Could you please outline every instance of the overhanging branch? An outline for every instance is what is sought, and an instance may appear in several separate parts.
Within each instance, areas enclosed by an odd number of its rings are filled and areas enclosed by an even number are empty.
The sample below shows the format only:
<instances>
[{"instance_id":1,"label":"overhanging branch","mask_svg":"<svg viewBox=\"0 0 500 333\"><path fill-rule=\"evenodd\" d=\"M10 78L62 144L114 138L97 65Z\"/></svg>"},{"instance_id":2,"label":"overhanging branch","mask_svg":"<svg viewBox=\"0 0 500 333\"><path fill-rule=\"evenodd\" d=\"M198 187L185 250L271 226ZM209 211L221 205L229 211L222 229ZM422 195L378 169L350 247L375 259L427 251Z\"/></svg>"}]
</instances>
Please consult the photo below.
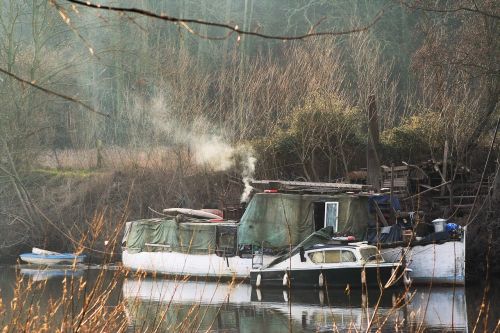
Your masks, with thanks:
<instances>
[{"instance_id":1,"label":"overhanging branch","mask_svg":"<svg viewBox=\"0 0 500 333\"><path fill-rule=\"evenodd\" d=\"M486 16L495 19L500 19L500 15L480 9L476 4L474 8L462 6L458 6L449 8L437 7L433 7L422 5L420 5L418 1L412 3L401 0L397 1L403 6L413 10L420 10L429 12L446 13L454 13L463 11L477 14Z\"/></svg>"},{"instance_id":2,"label":"overhanging branch","mask_svg":"<svg viewBox=\"0 0 500 333\"><path fill-rule=\"evenodd\" d=\"M48 89L38 85L34 83L21 78L14 74L0 67L0 72L20 82L31 86L48 94L53 95L77 104L90 111L105 117L110 117L109 115L96 110L90 106L74 98Z\"/></svg>"},{"instance_id":3,"label":"overhanging branch","mask_svg":"<svg viewBox=\"0 0 500 333\"><path fill-rule=\"evenodd\" d=\"M162 13L158 14L144 9L131 7L121 7L97 4L89 1L71 0L65 0L68 2L77 5L95 9L113 11L121 13L134 13L140 15L174 23L182 24L184 26L187 24L194 24L221 28L242 35L246 35L258 37L266 39L285 40L300 40L313 37L326 36L336 36L356 33L368 30L380 20L384 13L384 9L380 10L374 18L369 24L352 28L347 30L335 31L314 32L312 28L308 33L294 36L276 35L272 35L261 33L257 31L242 30L236 25L232 25L224 23L207 21L198 19L186 19L168 15ZM221 39L221 37L214 37L206 39Z\"/></svg>"}]
</instances>

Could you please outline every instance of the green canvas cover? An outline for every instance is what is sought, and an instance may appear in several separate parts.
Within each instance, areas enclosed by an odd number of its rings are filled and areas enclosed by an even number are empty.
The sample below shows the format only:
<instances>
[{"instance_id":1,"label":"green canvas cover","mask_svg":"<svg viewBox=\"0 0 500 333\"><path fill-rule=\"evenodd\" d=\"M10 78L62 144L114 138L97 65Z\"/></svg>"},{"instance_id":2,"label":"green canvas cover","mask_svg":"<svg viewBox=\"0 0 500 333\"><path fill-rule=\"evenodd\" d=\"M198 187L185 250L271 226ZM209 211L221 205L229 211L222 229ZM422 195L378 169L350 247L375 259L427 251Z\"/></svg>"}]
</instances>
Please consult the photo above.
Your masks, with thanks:
<instances>
[{"instance_id":1,"label":"green canvas cover","mask_svg":"<svg viewBox=\"0 0 500 333\"><path fill-rule=\"evenodd\" d=\"M368 197L344 194L333 195L311 194L272 193L259 193L254 196L241 219L238 234L238 244L244 244L263 245L268 248L283 248L296 245L315 231L314 216L314 203L331 201L339 202L338 221L338 232L344 232L354 235L358 239L362 238L370 215L368 209Z\"/></svg>"},{"instance_id":2,"label":"green canvas cover","mask_svg":"<svg viewBox=\"0 0 500 333\"><path fill-rule=\"evenodd\" d=\"M161 247L148 246L145 244L165 245L169 245L172 251L188 253L214 253L216 244L216 225L212 223L194 222L178 223L173 219L146 219L131 222L129 232L126 241L126 245L130 253L136 253L144 251L163 251L166 249Z\"/></svg>"},{"instance_id":3,"label":"green canvas cover","mask_svg":"<svg viewBox=\"0 0 500 333\"><path fill-rule=\"evenodd\" d=\"M215 251L216 243L216 225L208 223L179 223L179 250L183 252L195 253L196 252L212 253Z\"/></svg>"},{"instance_id":4,"label":"green canvas cover","mask_svg":"<svg viewBox=\"0 0 500 333\"><path fill-rule=\"evenodd\" d=\"M173 247L178 247L177 224L173 219L145 219L131 222L131 224L126 242L127 247L129 252L134 253L143 251L146 247L146 243L167 245L167 244ZM159 250L159 248L153 250Z\"/></svg>"}]
</instances>

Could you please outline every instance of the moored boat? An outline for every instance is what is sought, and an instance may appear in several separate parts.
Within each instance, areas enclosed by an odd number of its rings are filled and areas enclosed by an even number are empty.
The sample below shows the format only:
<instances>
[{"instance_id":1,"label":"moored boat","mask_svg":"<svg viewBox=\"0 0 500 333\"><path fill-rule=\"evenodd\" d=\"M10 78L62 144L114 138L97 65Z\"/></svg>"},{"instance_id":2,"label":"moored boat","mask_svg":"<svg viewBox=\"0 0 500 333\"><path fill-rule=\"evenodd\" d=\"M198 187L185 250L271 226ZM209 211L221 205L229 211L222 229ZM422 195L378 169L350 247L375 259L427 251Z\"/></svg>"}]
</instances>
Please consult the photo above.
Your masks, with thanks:
<instances>
[{"instance_id":1,"label":"moored boat","mask_svg":"<svg viewBox=\"0 0 500 333\"><path fill-rule=\"evenodd\" d=\"M384 259L389 262L399 262L403 255L411 270L410 276L414 284L430 284L430 283L442 285L465 285L465 229L463 235L458 239L450 240L439 242L414 242L413 244L387 247L381 249L381 253Z\"/></svg>"},{"instance_id":2,"label":"moored boat","mask_svg":"<svg viewBox=\"0 0 500 333\"><path fill-rule=\"evenodd\" d=\"M247 278L253 266L257 264L263 264L257 259L268 263L276 257L262 254L257 258L253 255L242 256L238 255L237 244L237 223L233 221L211 221L199 218L175 218L150 219L128 222L123 242L122 262L124 266L132 270L169 275L199 276L213 278L235 278L242 279ZM252 250L252 254L256 252Z\"/></svg>"},{"instance_id":3,"label":"moored boat","mask_svg":"<svg viewBox=\"0 0 500 333\"><path fill-rule=\"evenodd\" d=\"M403 282L410 283L407 270L403 263L395 263L385 262L375 246L368 245L364 243L348 243L344 244L317 244L307 248L300 246L293 251L291 256L286 256L277 260L266 267L252 270L250 274L251 284L256 287L315 288L353 288L382 286L388 288Z\"/></svg>"},{"instance_id":4,"label":"moored boat","mask_svg":"<svg viewBox=\"0 0 500 333\"><path fill-rule=\"evenodd\" d=\"M124 266L129 269L174 275L208 276L212 278L227 277L248 278L251 270L267 265L315 232L326 227L331 227L331 235L352 235L358 240L366 240L372 245L380 246L384 261L396 264L403 260L402 253L411 271L410 276L415 283L465 284L465 230L449 235L447 231L428 232L418 241L416 228L426 224L414 221L408 211L403 219L397 198L382 194L370 192L366 185L322 183L257 181L252 184L260 187L254 195L239 222L222 220L219 215L213 216L199 210L174 208L165 210L166 214L178 214L161 218L128 222L122 244L123 252L122 258ZM327 238L320 241L326 243Z\"/></svg>"},{"instance_id":5,"label":"moored boat","mask_svg":"<svg viewBox=\"0 0 500 333\"><path fill-rule=\"evenodd\" d=\"M82 263L86 256L73 253L61 253L50 251L42 250L35 247L33 253L25 253L20 255L20 259L25 262L32 264L41 265L46 265L48 266L60 264L65 264Z\"/></svg>"}]
</instances>

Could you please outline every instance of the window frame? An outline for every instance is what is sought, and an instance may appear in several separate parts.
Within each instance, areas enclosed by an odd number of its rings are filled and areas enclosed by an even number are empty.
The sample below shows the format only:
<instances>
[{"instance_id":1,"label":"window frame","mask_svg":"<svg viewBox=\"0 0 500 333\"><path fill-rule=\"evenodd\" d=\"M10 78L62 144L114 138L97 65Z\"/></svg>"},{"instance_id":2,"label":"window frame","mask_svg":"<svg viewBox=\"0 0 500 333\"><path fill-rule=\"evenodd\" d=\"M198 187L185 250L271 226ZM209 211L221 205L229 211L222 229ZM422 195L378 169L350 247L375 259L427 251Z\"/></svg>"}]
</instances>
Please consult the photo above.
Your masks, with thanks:
<instances>
[{"instance_id":1,"label":"window frame","mask_svg":"<svg viewBox=\"0 0 500 333\"><path fill-rule=\"evenodd\" d=\"M307 253L307 258L313 263L318 265L333 264L355 263L359 263L359 259L355 252L351 250L347 249L340 248L338 249L323 249ZM327 253L325 252L333 252L335 251L340 252L339 259L341 260L338 262L326 262L327 257ZM343 258L343 252L347 252L351 254L354 260L355 261L344 261ZM313 258L315 256L321 256L321 261L316 262Z\"/></svg>"},{"instance_id":2,"label":"window frame","mask_svg":"<svg viewBox=\"0 0 500 333\"><path fill-rule=\"evenodd\" d=\"M329 226L328 221L328 210L329 206L331 207L335 207L335 211L334 209L335 215L335 222L333 226L334 232L337 232L338 230L338 218L339 206L339 202L335 201L327 201L326 203L325 201L324 220L324 227L325 227Z\"/></svg>"}]
</instances>

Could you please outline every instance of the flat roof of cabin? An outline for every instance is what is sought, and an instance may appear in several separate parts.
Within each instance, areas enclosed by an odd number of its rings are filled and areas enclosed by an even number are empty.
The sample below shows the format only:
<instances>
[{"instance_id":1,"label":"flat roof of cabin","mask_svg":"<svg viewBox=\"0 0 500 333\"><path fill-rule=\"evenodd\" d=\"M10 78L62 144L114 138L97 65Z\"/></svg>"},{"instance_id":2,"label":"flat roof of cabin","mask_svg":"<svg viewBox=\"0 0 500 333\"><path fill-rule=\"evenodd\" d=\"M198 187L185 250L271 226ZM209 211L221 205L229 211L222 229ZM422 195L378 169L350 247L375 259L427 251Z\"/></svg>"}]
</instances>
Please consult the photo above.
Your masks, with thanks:
<instances>
[{"instance_id":1,"label":"flat roof of cabin","mask_svg":"<svg viewBox=\"0 0 500 333\"><path fill-rule=\"evenodd\" d=\"M353 249L367 247L372 247L372 246L365 244L354 244L350 243L352 244L316 244L312 246L305 249L306 250L328 249L347 248Z\"/></svg>"}]
</instances>

